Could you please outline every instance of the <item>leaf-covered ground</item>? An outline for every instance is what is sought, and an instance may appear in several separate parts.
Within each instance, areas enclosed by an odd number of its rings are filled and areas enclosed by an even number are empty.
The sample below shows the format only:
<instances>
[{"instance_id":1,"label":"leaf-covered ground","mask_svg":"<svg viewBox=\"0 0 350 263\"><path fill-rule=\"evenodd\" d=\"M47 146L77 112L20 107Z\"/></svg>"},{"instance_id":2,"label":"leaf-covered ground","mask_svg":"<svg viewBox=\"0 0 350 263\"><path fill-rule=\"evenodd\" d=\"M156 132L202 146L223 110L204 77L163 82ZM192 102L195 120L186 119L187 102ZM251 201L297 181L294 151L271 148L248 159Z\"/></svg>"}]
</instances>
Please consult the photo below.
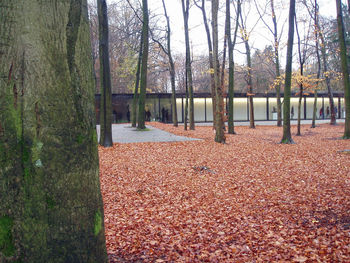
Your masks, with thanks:
<instances>
[{"instance_id":1,"label":"leaf-covered ground","mask_svg":"<svg viewBox=\"0 0 350 263\"><path fill-rule=\"evenodd\" d=\"M342 151L350 149L350 140L337 140L343 134L344 126L321 125L314 130L302 125L302 136L295 136L295 126L292 130L295 145L284 145L278 144L282 136L282 128L259 126L256 130L245 127L236 127L237 135L227 135L227 144L223 145L213 142L214 133L211 127L196 127L196 131L183 131L183 127L175 128L170 125L150 123L155 127L180 135L204 139L199 141L168 143L149 143L115 144L113 148L99 149L101 184L105 207L105 220L107 247L111 262L350 262L350 154Z\"/></svg>"}]
</instances>

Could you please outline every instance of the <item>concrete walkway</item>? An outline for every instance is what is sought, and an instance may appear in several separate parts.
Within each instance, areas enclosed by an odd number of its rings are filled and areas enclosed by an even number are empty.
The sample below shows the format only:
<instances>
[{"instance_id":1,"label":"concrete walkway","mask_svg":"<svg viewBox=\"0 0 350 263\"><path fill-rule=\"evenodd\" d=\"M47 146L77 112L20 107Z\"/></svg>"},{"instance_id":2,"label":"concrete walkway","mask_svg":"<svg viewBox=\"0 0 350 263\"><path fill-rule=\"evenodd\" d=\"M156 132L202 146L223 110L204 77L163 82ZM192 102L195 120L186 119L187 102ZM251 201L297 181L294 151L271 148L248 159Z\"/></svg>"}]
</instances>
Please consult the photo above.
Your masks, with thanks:
<instances>
[{"instance_id":1,"label":"concrete walkway","mask_svg":"<svg viewBox=\"0 0 350 263\"><path fill-rule=\"evenodd\" d=\"M178 136L168 132L149 126L146 126L148 130L142 131L137 130L136 128L131 128L131 124L125 123L127 124L112 124L112 135L114 143L132 143L155 142L168 142L187 141L200 140L198 139L190 138L182 136ZM99 139L100 129L100 125L97 125L97 133Z\"/></svg>"},{"instance_id":2,"label":"concrete walkway","mask_svg":"<svg viewBox=\"0 0 350 263\"><path fill-rule=\"evenodd\" d=\"M201 140L182 136L178 136L168 132L149 126L146 126L148 130L144 131L139 131L135 128L132 128L130 123L126 123L122 124L112 124L112 132L113 142L118 143L132 143L155 142L169 142L186 141ZM278 122L274 121L255 121L255 126L265 125L276 126ZM235 126L249 126L249 122L245 121L235 122ZM212 122L207 122L205 123L196 123L196 126L212 126ZM329 120L317 120L316 125L322 124L331 122ZM301 124L311 124L311 120L301 120ZM100 127L101 126L97 125L97 133L99 138L100 131ZM344 123L344 119L337 119L337 123ZM297 124L297 120L292 120L291 122L292 126ZM184 125L180 123L179 125Z\"/></svg>"}]
</instances>

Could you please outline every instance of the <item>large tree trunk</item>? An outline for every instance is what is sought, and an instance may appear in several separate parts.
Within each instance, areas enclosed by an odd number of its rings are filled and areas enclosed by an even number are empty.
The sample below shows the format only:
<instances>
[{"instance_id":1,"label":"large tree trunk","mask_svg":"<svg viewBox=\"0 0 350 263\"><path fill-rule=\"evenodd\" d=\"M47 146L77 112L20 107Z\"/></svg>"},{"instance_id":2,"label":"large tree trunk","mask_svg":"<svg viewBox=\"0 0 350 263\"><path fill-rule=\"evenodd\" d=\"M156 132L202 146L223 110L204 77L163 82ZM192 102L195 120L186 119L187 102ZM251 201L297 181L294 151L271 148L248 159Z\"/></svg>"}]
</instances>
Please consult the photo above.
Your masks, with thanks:
<instances>
[{"instance_id":1,"label":"large tree trunk","mask_svg":"<svg viewBox=\"0 0 350 263\"><path fill-rule=\"evenodd\" d=\"M191 63L191 59L190 55L191 53L190 49L189 34L188 22L189 16L189 0L186 0L186 6L184 0L182 0L182 6L184 21L185 40L186 48L186 63L187 79L188 83L189 103L189 118L190 130L194 130L195 128L194 115L194 107L193 88L192 74Z\"/></svg>"},{"instance_id":2,"label":"large tree trunk","mask_svg":"<svg viewBox=\"0 0 350 263\"><path fill-rule=\"evenodd\" d=\"M147 0L143 0L142 2L143 6L143 18L142 37L143 41L142 56L141 70L140 89L138 109L138 126L137 124L138 129L144 129L146 128L145 123L145 99L147 84L147 66L148 62L149 44L148 32L149 28L148 4Z\"/></svg>"},{"instance_id":3,"label":"large tree trunk","mask_svg":"<svg viewBox=\"0 0 350 263\"><path fill-rule=\"evenodd\" d=\"M212 0L212 18L213 50L214 73L215 85L216 102L215 125L215 142L225 143L225 136L223 128L224 128L223 113L224 109L223 108L223 104L222 87L220 84L219 68L218 53L218 0Z\"/></svg>"},{"instance_id":4,"label":"large tree trunk","mask_svg":"<svg viewBox=\"0 0 350 263\"><path fill-rule=\"evenodd\" d=\"M346 51L345 36L344 31L345 33L342 14L342 9L341 2L340 0L336 0L337 10L337 16L338 32L339 36L340 52L341 62L343 74L344 87L345 99L345 107L346 111L345 122L345 126L343 138L346 139L350 139L350 88L349 73L347 57Z\"/></svg>"},{"instance_id":5,"label":"large tree trunk","mask_svg":"<svg viewBox=\"0 0 350 263\"><path fill-rule=\"evenodd\" d=\"M105 245L103 206L100 190L94 104L94 84L87 7L86 0L57 1L51 0L44 1L24 0L19 1L2 0L0 12L0 32L1 36L0 53L0 141L0 262L24 262L28 263L47 262L51 263L70 262L108 262Z\"/></svg>"},{"instance_id":6,"label":"large tree trunk","mask_svg":"<svg viewBox=\"0 0 350 263\"><path fill-rule=\"evenodd\" d=\"M292 67L293 50L294 30L295 4L295 0L290 0L289 21L289 30L288 34L287 53L286 71L284 95L283 114L283 135L281 143L286 144L291 144L295 142L292 139L290 125L290 103L291 89Z\"/></svg>"},{"instance_id":7,"label":"large tree trunk","mask_svg":"<svg viewBox=\"0 0 350 263\"><path fill-rule=\"evenodd\" d=\"M98 0L97 3L98 8L99 30L99 47L100 69L100 87L101 91L100 110L100 144L105 147L109 147L113 146L112 135L112 103L111 80L110 72L109 51L108 24L107 9L107 5L105 0Z\"/></svg>"}]
</instances>

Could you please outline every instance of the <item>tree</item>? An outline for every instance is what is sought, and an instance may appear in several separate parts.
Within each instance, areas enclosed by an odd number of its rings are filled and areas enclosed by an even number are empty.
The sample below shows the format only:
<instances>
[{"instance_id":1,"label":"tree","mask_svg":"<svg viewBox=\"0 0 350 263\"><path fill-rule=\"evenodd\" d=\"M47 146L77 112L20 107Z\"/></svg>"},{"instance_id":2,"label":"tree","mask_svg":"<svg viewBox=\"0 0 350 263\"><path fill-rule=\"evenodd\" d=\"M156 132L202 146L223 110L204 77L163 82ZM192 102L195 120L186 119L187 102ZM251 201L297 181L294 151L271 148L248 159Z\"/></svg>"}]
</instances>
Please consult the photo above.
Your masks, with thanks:
<instances>
[{"instance_id":1,"label":"tree","mask_svg":"<svg viewBox=\"0 0 350 263\"><path fill-rule=\"evenodd\" d=\"M109 147L113 146L112 133L112 102L111 79L110 71L109 54L109 47L108 28L107 5L105 0L97 0L98 9L99 29L99 47L100 69L100 86L101 90L100 111L100 144L105 147Z\"/></svg>"},{"instance_id":2,"label":"tree","mask_svg":"<svg viewBox=\"0 0 350 263\"><path fill-rule=\"evenodd\" d=\"M249 34L247 30L247 27L243 19L243 16L241 11L240 13L240 21L241 37L243 42L245 46L247 62L246 78L247 86L248 86L247 95L249 99L249 112L250 128L255 128L254 112L254 108L253 97L254 96L253 91L253 81L252 77L253 71L252 73L251 53L251 49L249 43Z\"/></svg>"},{"instance_id":3,"label":"tree","mask_svg":"<svg viewBox=\"0 0 350 263\"><path fill-rule=\"evenodd\" d=\"M287 58L285 74L284 102L283 107L283 135L281 143L286 144L293 144L294 142L291 137L290 122L290 102L291 90L292 68L293 51L294 29L295 5L295 0L290 0L289 17L289 29L288 33L287 52Z\"/></svg>"},{"instance_id":4,"label":"tree","mask_svg":"<svg viewBox=\"0 0 350 263\"><path fill-rule=\"evenodd\" d=\"M276 16L274 0L270 0L271 15L273 26L273 30L264 19L258 7L256 0L254 0L257 10L259 13L260 17L265 25L272 34L274 39L274 54L276 80L281 78L280 69L279 46L280 46L280 38L278 35L277 19ZM282 116L281 111L282 113L281 107L282 103L281 102L280 88L280 84L278 81L275 86L276 91L277 103L277 126L282 126Z\"/></svg>"},{"instance_id":5,"label":"tree","mask_svg":"<svg viewBox=\"0 0 350 263\"><path fill-rule=\"evenodd\" d=\"M132 127L136 127L137 121L137 109L138 101L139 95L138 97L139 89L140 75L142 59L143 40L143 36L141 36L140 39L140 45L138 59L136 74L135 81L135 85L133 97L131 117L132 121Z\"/></svg>"},{"instance_id":6,"label":"tree","mask_svg":"<svg viewBox=\"0 0 350 263\"><path fill-rule=\"evenodd\" d=\"M231 134L235 134L234 127L234 105L233 101L234 93L234 58L233 53L236 42L237 33L238 29L238 24L239 26L238 20L241 10L241 4L240 0L238 0L236 17L236 21L233 41L232 42L231 29L231 22L230 5L230 1L226 0L226 33L225 33L228 38L228 42L229 50L228 48L229 58L229 80L228 91L229 95L228 106L229 111L228 114L228 133Z\"/></svg>"},{"instance_id":7,"label":"tree","mask_svg":"<svg viewBox=\"0 0 350 263\"><path fill-rule=\"evenodd\" d=\"M213 57L213 46L211 38L211 35L208 23L206 11L205 6L205 0L201 0L201 5L198 4L196 0L194 2L197 7L201 10L203 19L203 22L205 29L207 37L208 52L209 52L208 56L209 60L210 83L211 91L212 102L213 118L213 127L215 127L215 114L216 110L215 91L215 84L214 73L213 66L214 68Z\"/></svg>"},{"instance_id":8,"label":"tree","mask_svg":"<svg viewBox=\"0 0 350 263\"><path fill-rule=\"evenodd\" d=\"M346 51L345 39L345 35L342 16L342 9L341 2L340 0L336 0L337 12L337 17L338 31L339 37L340 55L343 74L344 87L345 99L345 105L346 113L345 122L345 126L343 138L346 139L350 139L350 87L349 72L347 56Z\"/></svg>"},{"instance_id":9,"label":"tree","mask_svg":"<svg viewBox=\"0 0 350 263\"><path fill-rule=\"evenodd\" d=\"M147 0L143 0L142 2L143 14L143 18L142 37L143 41L142 56L141 70L140 89L138 108L138 126L137 124L138 129L144 129L146 128L145 123L145 98L147 83L147 72L149 41L148 35L149 27L148 4Z\"/></svg>"},{"instance_id":10,"label":"tree","mask_svg":"<svg viewBox=\"0 0 350 263\"><path fill-rule=\"evenodd\" d=\"M315 49L317 60L317 72L316 79L317 79L315 88L314 93L314 97L313 114L311 128L315 128L316 117L317 109L318 86L321 73L321 60L319 52L319 33L318 24L319 26L318 20L319 16L318 18L319 7L317 1L318 0L314 0L313 13L308 9L309 11L310 16L313 18L314 22L315 45Z\"/></svg>"},{"instance_id":11,"label":"tree","mask_svg":"<svg viewBox=\"0 0 350 263\"><path fill-rule=\"evenodd\" d=\"M215 123L215 142L221 143L225 143L225 137L223 127L224 127L223 112L224 111L223 106L222 86L220 84L219 68L218 51L218 10L219 0L212 0L212 22L213 56L215 87L216 102Z\"/></svg>"},{"instance_id":12,"label":"tree","mask_svg":"<svg viewBox=\"0 0 350 263\"><path fill-rule=\"evenodd\" d=\"M298 22L296 16L295 17L295 23L298 42L297 44L298 48L299 68L299 73L297 76L297 81L299 88L299 95L298 108L297 129L297 136L301 136L301 105L303 96L304 88L305 90L304 83L305 79L304 74L304 69L306 61L308 54L308 46L310 27L311 26L310 22L307 28L304 24L304 38L302 41L301 39L299 31ZM305 32L305 29L307 29L307 32Z\"/></svg>"},{"instance_id":13,"label":"tree","mask_svg":"<svg viewBox=\"0 0 350 263\"><path fill-rule=\"evenodd\" d=\"M330 106L331 115L331 119L330 123L331 125L335 125L336 123L336 119L334 106L333 91L332 91L328 68L327 54L325 36L324 38L324 33L319 24L316 27L320 29L319 33L319 37L321 42L320 48L321 46L321 55L323 63L323 73L326 83L328 94ZM319 19L317 19L316 22L319 22Z\"/></svg>"},{"instance_id":14,"label":"tree","mask_svg":"<svg viewBox=\"0 0 350 263\"><path fill-rule=\"evenodd\" d=\"M0 49L0 179L0 262L107 262L107 255L105 245L103 204L100 189L94 103L94 84L87 7L86 1L45 1L20 1L4 0L1 4L0 29L1 40Z\"/></svg>"},{"instance_id":15,"label":"tree","mask_svg":"<svg viewBox=\"0 0 350 263\"><path fill-rule=\"evenodd\" d=\"M164 0L162 0L164 15L166 19L167 26L166 33L167 44L167 48L164 47L159 41L157 42L162 49L164 53L168 56L169 64L169 71L171 83L172 97L171 96L172 104L172 118L173 124L176 128L178 125L177 111L176 102L176 97L175 76L175 66L171 51L171 35L170 18L169 18Z\"/></svg>"},{"instance_id":16,"label":"tree","mask_svg":"<svg viewBox=\"0 0 350 263\"><path fill-rule=\"evenodd\" d=\"M181 0L184 22L185 41L186 49L186 61L187 81L188 85L189 101L189 118L190 130L194 130L195 129L194 116L194 109L193 88L192 77L191 62L191 58L190 54L191 54L189 38L189 29L188 25L189 13L189 0Z\"/></svg>"}]
</instances>

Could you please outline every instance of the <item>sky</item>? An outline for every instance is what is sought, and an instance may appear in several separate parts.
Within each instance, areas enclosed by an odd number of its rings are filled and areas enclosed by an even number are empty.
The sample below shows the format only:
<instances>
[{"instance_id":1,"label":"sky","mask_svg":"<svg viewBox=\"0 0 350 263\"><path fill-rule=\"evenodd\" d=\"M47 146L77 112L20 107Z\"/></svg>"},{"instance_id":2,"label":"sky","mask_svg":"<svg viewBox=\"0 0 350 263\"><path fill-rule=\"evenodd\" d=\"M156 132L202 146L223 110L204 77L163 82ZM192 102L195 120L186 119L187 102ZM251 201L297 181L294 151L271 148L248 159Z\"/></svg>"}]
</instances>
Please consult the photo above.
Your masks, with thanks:
<instances>
[{"instance_id":1,"label":"sky","mask_svg":"<svg viewBox=\"0 0 350 263\"><path fill-rule=\"evenodd\" d=\"M170 20L172 33L171 37L173 53L185 53L185 46L183 20L181 0L165 0L165 2ZM193 56L197 56L208 53L206 33L204 28L201 10L195 6L192 6L190 10L189 24L190 32L190 38ZM255 6L253 3L248 13L249 8L244 8L248 18L247 20L248 30L255 28L251 32L250 44L253 50L258 49L262 50L267 45L271 44L272 35L267 30L261 20L257 23L259 16L255 10ZM279 32L283 32L284 36L281 42L282 49L280 53L281 53L282 60L284 52L283 47L287 39L286 34L287 36L288 27L287 23L289 7L289 1L283 0L275 0L276 9L276 13L279 13L277 6L282 5L282 11L278 17L279 21ZM335 1L325 0L318 0L321 15L328 17L336 17L336 5ZM148 0L149 11L153 14L157 14L159 19L163 20L163 8L161 0ZM235 61L241 64L245 64L244 46L238 42L236 46ZM219 12L219 38L223 39L224 21L225 14L224 8L223 11ZM208 19L210 16L210 2L208 1L207 11ZM234 12L233 5L231 5L231 16L234 17ZM299 9L297 12L297 16L306 10ZM265 2L267 0L255 0L260 4ZM266 21L270 23L272 18L266 17ZM117 0L107 0L108 5L109 4ZM225 1L221 0L219 5L224 5ZM232 27L234 26L234 20L231 21ZM165 19L163 23L165 28Z\"/></svg>"},{"instance_id":2,"label":"sky","mask_svg":"<svg viewBox=\"0 0 350 263\"><path fill-rule=\"evenodd\" d=\"M170 18L172 30L172 45L176 52L180 53L184 53L185 47L184 33L181 0L165 0L168 14ZM191 46L193 47L193 51L194 56L208 53L206 34L204 28L201 11L194 5L190 10L190 16L189 21ZM266 29L261 21L258 22L251 34L251 42L250 44L252 48L264 49L265 46L271 44L271 35ZM320 7L320 14L329 17L336 17L336 5L335 1L325 0L318 0ZM284 3L282 8L283 12L280 16L280 25L283 25L283 32L287 35L288 27L285 21L288 19L289 1L284 0L280 1L276 0L276 6L279 2ZM163 14L162 0L148 0L149 7L150 11L156 14ZM253 4L249 13L248 29L254 27L259 16L255 9L255 5ZM245 63L245 56L242 54L244 46L242 45L236 45L238 52L235 52L236 62ZM219 27L221 38L223 37L225 11L219 12ZM231 16L234 16L233 4L231 6ZM207 8L208 18L210 13L210 3ZM268 23L272 20L267 16L266 20ZM224 5L225 1L221 0L219 4ZM257 0L258 3L265 2L264 0ZM234 20L232 20L231 27L234 27ZM297 10L297 14L304 10ZM282 27L278 30L282 31ZM276 14L278 11L276 7Z\"/></svg>"}]
</instances>

